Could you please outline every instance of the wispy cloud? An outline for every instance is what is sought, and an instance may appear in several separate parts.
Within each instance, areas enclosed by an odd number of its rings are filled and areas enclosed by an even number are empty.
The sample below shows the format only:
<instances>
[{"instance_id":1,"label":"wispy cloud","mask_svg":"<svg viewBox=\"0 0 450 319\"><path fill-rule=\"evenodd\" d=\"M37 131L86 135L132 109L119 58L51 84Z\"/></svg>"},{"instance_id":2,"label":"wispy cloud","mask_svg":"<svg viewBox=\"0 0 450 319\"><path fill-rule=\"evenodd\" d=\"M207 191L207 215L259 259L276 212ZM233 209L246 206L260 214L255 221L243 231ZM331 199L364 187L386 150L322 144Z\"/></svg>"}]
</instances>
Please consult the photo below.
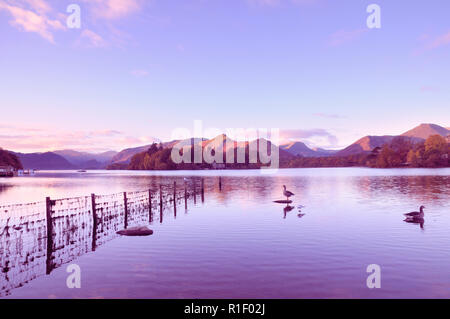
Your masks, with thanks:
<instances>
[{"instance_id":1,"label":"wispy cloud","mask_svg":"<svg viewBox=\"0 0 450 319\"><path fill-rule=\"evenodd\" d=\"M143 77L148 76L149 72L147 70L141 69L135 69L130 72L130 74L136 77Z\"/></svg>"},{"instance_id":2,"label":"wispy cloud","mask_svg":"<svg viewBox=\"0 0 450 319\"><path fill-rule=\"evenodd\" d=\"M307 5L316 4L322 1L320 0L245 0L252 5L264 6L275 7L284 4L303 5Z\"/></svg>"},{"instance_id":3,"label":"wispy cloud","mask_svg":"<svg viewBox=\"0 0 450 319\"><path fill-rule=\"evenodd\" d=\"M111 20L122 18L134 13L138 12L141 8L143 4L143 0L81 0L84 2L91 8L93 14L98 18L106 19Z\"/></svg>"},{"instance_id":4,"label":"wispy cloud","mask_svg":"<svg viewBox=\"0 0 450 319\"><path fill-rule=\"evenodd\" d=\"M421 92L438 92L439 90L439 88L435 86L421 86L420 89Z\"/></svg>"},{"instance_id":5,"label":"wispy cloud","mask_svg":"<svg viewBox=\"0 0 450 319\"><path fill-rule=\"evenodd\" d=\"M42 152L63 149L86 150L104 151L109 150L119 150L129 147L140 146L151 143L158 140L152 137L144 136L131 136L117 130L112 130L74 131L59 130L36 128L27 128L20 126L13 126L8 124L0 125L0 147L13 151L28 152Z\"/></svg>"},{"instance_id":6,"label":"wispy cloud","mask_svg":"<svg viewBox=\"0 0 450 319\"><path fill-rule=\"evenodd\" d=\"M438 49L445 46L450 45L450 31L447 32L442 34L434 37L427 35L421 35L419 39L422 43L422 46L414 52L416 55L424 52Z\"/></svg>"},{"instance_id":7,"label":"wispy cloud","mask_svg":"<svg viewBox=\"0 0 450 319\"><path fill-rule=\"evenodd\" d=\"M339 119L346 118L343 116L338 114L334 114L322 113L318 112L320 113L314 113L313 115L317 117L332 119Z\"/></svg>"},{"instance_id":8,"label":"wispy cloud","mask_svg":"<svg viewBox=\"0 0 450 319\"><path fill-rule=\"evenodd\" d=\"M342 45L348 43L352 42L358 39L366 32L367 32L367 29L357 29L353 30L340 30L336 32L331 35L328 41L328 45L334 47Z\"/></svg>"},{"instance_id":9,"label":"wispy cloud","mask_svg":"<svg viewBox=\"0 0 450 319\"><path fill-rule=\"evenodd\" d=\"M8 12L12 16L12 20L10 20L10 24L17 29L27 32L33 32L38 34L51 43L55 43L53 32L60 30L65 30L60 14L56 14L57 17L51 18L50 16L53 10L47 2L43 0L32 0L12 1L0 0L0 9Z\"/></svg>"},{"instance_id":10,"label":"wispy cloud","mask_svg":"<svg viewBox=\"0 0 450 319\"><path fill-rule=\"evenodd\" d=\"M295 141L301 141L306 143L309 145L319 146L326 147L335 147L338 143L337 137L333 134L324 129L310 129L306 130L300 129L287 129L280 131L280 140L284 142Z\"/></svg>"},{"instance_id":11,"label":"wispy cloud","mask_svg":"<svg viewBox=\"0 0 450 319\"><path fill-rule=\"evenodd\" d=\"M105 40L98 34L88 29L84 29L86 30L83 30L80 36L80 42L79 40L77 44L81 44L85 43L90 47L95 47L97 48L104 47L107 45Z\"/></svg>"}]
</instances>

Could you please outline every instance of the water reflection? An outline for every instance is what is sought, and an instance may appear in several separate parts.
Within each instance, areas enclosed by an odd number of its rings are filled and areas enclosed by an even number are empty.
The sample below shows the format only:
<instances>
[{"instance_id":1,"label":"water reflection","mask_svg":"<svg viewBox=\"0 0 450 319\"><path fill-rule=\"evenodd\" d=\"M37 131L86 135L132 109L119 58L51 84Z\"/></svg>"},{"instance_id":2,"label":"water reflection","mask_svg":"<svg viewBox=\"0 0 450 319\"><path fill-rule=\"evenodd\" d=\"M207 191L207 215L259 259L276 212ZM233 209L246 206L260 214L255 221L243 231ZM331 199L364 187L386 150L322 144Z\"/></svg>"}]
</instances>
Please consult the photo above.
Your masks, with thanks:
<instances>
[{"instance_id":1,"label":"water reflection","mask_svg":"<svg viewBox=\"0 0 450 319\"><path fill-rule=\"evenodd\" d=\"M184 201L186 211L188 206L188 201L199 189L172 189L166 188L158 196L153 190L113 194L104 196L100 195L52 200L48 198L46 202L0 206L0 297L9 295L14 288L20 287L34 279L45 274L49 275L55 269L91 251L95 251L98 247L111 240L118 237L117 232L125 228L153 224L155 212L159 207L159 218L161 224L165 214L170 214L172 210L176 219L176 206ZM51 219L47 218L49 209L51 213Z\"/></svg>"},{"instance_id":2,"label":"water reflection","mask_svg":"<svg viewBox=\"0 0 450 319\"><path fill-rule=\"evenodd\" d=\"M283 218L286 219L287 213L293 210L294 208L294 207L289 205L288 203L283 209Z\"/></svg>"},{"instance_id":3,"label":"water reflection","mask_svg":"<svg viewBox=\"0 0 450 319\"><path fill-rule=\"evenodd\" d=\"M159 202L145 203L135 210L131 209L126 221L120 207L123 198L119 196L116 204L108 205L99 197L95 198L99 218L95 226L90 214L80 220L61 218L55 223L56 233L50 246L46 239L45 216L36 216L33 224L16 219L4 224L9 227L0 231L0 291L14 291L13 297L40 296L39 288L55 288L58 272L52 270L90 251L99 250L96 254L81 257L79 262L88 265L85 274L97 279L76 296L87 297L94 289L109 289L108 297L168 298L176 296L189 298L216 297L290 298L315 297L375 297L448 296L450 282L441 278L450 278L450 271L447 266L450 255L448 246L450 221L449 209L450 175L432 176L434 169L420 176L404 176L406 170L372 171L365 175L359 170L282 170L279 175L262 175L257 172L195 172L163 173L167 176L127 173L88 173L82 177L49 172L33 179L12 179L7 192L0 192L0 202L41 199L47 195L58 198L90 193L107 193L149 188L159 199L159 183L172 186L175 181L183 194L185 182L200 189L202 180L194 174L203 174L206 192L189 195L189 201L197 203L194 213L184 217L182 205L187 213L189 207L183 197L174 207L160 209ZM144 225L152 223L156 236L146 241L115 240L108 245L102 244L117 237L116 232L127 225ZM365 288L365 266L373 262L387 267L385 288L374 292ZM427 231L423 232L425 220L403 220L403 213L423 204L427 205ZM52 274L34 290L14 289L36 277L45 274L49 269ZM272 201L282 199L282 184L296 194L291 204L277 204ZM103 276L105 267L118 274L113 283ZM74 293L59 289L56 296L75 297ZM132 267L139 264L148 265L139 269ZM424 266L431 270L424 275ZM220 180L215 174L223 174ZM124 273L124 265L130 265Z\"/></svg>"},{"instance_id":4,"label":"water reflection","mask_svg":"<svg viewBox=\"0 0 450 319\"><path fill-rule=\"evenodd\" d=\"M404 221L404 222L413 224L417 224L421 226L420 227L423 231L425 222L424 218L415 218L411 219L407 218Z\"/></svg>"}]
</instances>

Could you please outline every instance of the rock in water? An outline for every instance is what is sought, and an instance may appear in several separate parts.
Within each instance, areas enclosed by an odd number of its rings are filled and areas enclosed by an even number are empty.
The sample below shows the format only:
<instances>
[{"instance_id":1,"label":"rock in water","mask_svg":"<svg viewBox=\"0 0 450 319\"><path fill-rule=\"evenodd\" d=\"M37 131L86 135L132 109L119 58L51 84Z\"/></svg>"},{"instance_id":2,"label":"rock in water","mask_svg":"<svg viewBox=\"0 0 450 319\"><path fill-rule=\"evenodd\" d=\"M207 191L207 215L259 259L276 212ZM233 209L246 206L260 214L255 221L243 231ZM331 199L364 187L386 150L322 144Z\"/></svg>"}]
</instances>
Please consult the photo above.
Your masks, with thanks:
<instances>
[{"instance_id":1,"label":"rock in water","mask_svg":"<svg viewBox=\"0 0 450 319\"><path fill-rule=\"evenodd\" d=\"M134 227L122 230L117 232L117 234L127 236L148 236L153 234L153 230L150 229L145 226L140 226L138 227Z\"/></svg>"}]
</instances>

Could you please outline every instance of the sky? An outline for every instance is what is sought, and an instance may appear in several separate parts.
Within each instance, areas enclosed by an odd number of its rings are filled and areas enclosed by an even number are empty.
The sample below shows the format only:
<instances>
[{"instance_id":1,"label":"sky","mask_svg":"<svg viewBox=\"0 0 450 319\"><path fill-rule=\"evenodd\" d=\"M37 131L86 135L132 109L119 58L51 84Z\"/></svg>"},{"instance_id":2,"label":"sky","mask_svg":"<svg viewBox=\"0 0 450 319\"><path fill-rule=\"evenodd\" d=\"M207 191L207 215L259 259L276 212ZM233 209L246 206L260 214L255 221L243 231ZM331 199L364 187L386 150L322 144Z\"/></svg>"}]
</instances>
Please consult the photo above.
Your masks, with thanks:
<instances>
[{"instance_id":1,"label":"sky","mask_svg":"<svg viewBox=\"0 0 450 319\"><path fill-rule=\"evenodd\" d=\"M413 1L349 0L135 0L0 0L0 148L24 152L72 149L99 152L149 144L155 140L171 141L173 132L180 128L194 131L194 120L201 120L204 128L216 128L224 132L229 128L280 128L283 141L301 140L312 146L339 149L366 135L400 134L424 122L450 127L450 2L446 0ZM69 28L67 7L73 3L80 7L81 28ZM381 28L369 28L367 6L376 3L380 9Z\"/></svg>"}]
</instances>

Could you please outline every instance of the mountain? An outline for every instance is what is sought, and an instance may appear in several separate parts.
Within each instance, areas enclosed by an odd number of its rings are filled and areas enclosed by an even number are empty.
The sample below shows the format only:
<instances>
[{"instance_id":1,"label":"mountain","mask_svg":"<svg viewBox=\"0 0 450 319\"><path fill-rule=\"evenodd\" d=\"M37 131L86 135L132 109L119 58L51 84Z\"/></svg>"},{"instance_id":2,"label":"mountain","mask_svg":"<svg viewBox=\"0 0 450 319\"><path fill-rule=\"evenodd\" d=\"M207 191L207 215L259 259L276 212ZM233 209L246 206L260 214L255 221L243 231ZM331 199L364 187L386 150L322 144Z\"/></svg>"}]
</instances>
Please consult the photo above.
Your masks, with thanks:
<instances>
[{"instance_id":1,"label":"mountain","mask_svg":"<svg viewBox=\"0 0 450 319\"><path fill-rule=\"evenodd\" d=\"M434 124L422 124L402 134L402 136L413 137L417 138L426 139L430 136L433 135L440 135L444 137L446 137L450 134L450 130L444 127Z\"/></svg>"},{"instance_id":2,"label":"mountain","mask_svg":"<svg viewBox=\"0 0 450 319\"><path fill-rule=\"evenodd\" d=\"M163 144L163 148L151 147L140 153L135 154L131 159L129 164L121 163L114 163L108 166L108 169L154 170L192 169L231 168L235 169L250 168L258 168L262 166L267 166L266 160L270 160L274 158L262 158L256 153L256 162L250 163L249 157L253 150L259 150L264 146L263 154L271 154L271 150L273 145L269 140L261 139L253 140L249 142L245 141L234 141L223 134L211 139L194 138L171 142ZM184 154L191 154L189 162L182 162L177 164L173 162L171 155L172 149L175 145L183 149ZM279 164L284 166L295 157L288 152L275 146L279 152ZM204 158L201 163L190 162L193 160L195 152L191 152L193 147L213 157L208 160ZM222 148L223 157L223 163L221 161L213 162L218 156L217 151ZM231 151L234 153L234 159L232 163L225 163ZM245 158L241 158L239 154L244 154ZM242 159L243 162L238 161Z\"/></svg>"},{"instance_id":3,"label":"mountain","mask_svg":"<svg viewBox=\"0 0 450 319\"><path fill-rule=\"evenodd\" d=\"M65 158L57 154L51 152L41 153L31 153L27 154L21 153L16 153L10 152L18 157L22 164L24 169L54 170L71 169L75 169L76 167L65 159Z\"/></svg>"},{"instance_id":4,"label":"mountain","mask_svg":"<svg viewBox=\"0 0 450 319\"><path fill-rule=\"evenodd\" d=\"M286 151L295 156L311 157L315 157L330 156L337 152L332 150L327 150L319 148L312 149L308 147L305 143L297 141L282 145L280 145L280 149L282 149Z\"/></svg>"},{"instance_id":5,"label":"mountain","mask_svg":"<svg viewBox=\"0 0 450 319\"><path fill-rule=\"evenodd\" d=\"M151 145L146 145L141 147L129 148L125 149L116 154L111 160L112 165L113 164L128 164L131 160L131 158L135 155L145 151L149 149Z\"/></svg>"},{"instance_id":6,"label":"mountain","mask_svg":"<svg viewBox=\"0 0 450 319\"><path fill-rule=\"evenodd\" d=\"M110 161L110 164L114 164L122 167L126 164L129 164L133 156L146 151L151 147L152 144L133 148L129 148L125 149L114 155ZM171 148L177 143L181 141L175 140L171 141L162 143L163 148ZM192 139L187 139L182 141L182 146L186 145L190 145ZM195 143L199 143L201 141L206 139L195 138Z\"/></svg>"},{"instance_id":7,"label":"mountain","mask_svg":"<svg viewBox=\"0 0 450 319\"><path fill-rule=\"evenodd\" d=\"M98 169L105 168L111 161L114 156L118 154L118 153L114 151L110 151L101 153L96 153L80 152L72 150L60 150L52 152L63 157L77 168L88 169Z\"/></svg>"},{"instance_id":8,"label":"mountain","mask_svg":"<svg viewBox=\"0 0 450 319\"><path fill-rule=\"evenodd\" d=\"M393 140L395 136L385 135L387 136L366 136L360 139L354 143L340 151L335 154L337 156L345 156L357 154L365 152L370 152L376 147L380 147L385 144L389 143Z\"/></svg>"},{"instance_id":9,"label":"mountain","mask_svg":"<svg viewBox=\"0 0 450 319\"><path fill-rule=\"evenodd\" d=\"M365 136L349 146L335 154L337 156L344 156L353 155L365 152L370 152L376 147L381 147L386 144L391 142L396 136L387 135L385 136ZM422 124L400 135L406 138L409 138L413 143L421 142L425 140L432 135L440 135L444 137L450 136L450 131L444 127L434 124Z\"/></svg>"}]
</instances>

